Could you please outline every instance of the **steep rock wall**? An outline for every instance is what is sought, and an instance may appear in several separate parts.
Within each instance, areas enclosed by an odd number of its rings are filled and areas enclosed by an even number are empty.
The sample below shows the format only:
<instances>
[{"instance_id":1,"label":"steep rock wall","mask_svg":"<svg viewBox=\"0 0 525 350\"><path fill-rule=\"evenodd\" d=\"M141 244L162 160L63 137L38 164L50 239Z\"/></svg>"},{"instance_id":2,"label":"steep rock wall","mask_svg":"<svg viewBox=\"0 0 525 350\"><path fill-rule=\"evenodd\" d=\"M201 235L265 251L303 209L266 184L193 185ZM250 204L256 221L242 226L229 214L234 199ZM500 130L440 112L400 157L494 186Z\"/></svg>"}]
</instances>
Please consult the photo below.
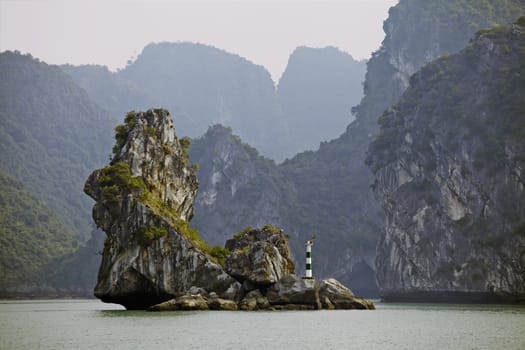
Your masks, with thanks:
<instances>
[{"instance_id":1,"label":"steep rock wall","mask_svg":"<svg viewBox=\"0 0 525 350\"><path fill-rule=\"evenodd\" d=\"M385 230L378 243L377 278L382 296L386 299L436 299L470 301L499 300L522 301L525 294L525 237L523 232L525 213L525 196L523 179L525 122L523 118L525 75L525 31L523 26L513 25L479 32L466 48L456 55L446 56L427 66L412 77L410 86L397 105L386 111L380 120L381 131L370 147L367 162L375 175L374 189L386 213Z\"/></svg>"},{"instance_id":2,"label":"steep rock wall","mask_svg":"<svg viewBox=\"0 0 525 350\"><path fill-rule=\"evenodd\" d=\"M184 142L178 141L169 113L164 110L150 110L139 114L129 113L126 118L126 123L115 128L117 142L114 148L114 156L109 166L92 173L86 182L85 192L97 201L92 211L94 220L107 234L95 294L104 301L122 304L128 308L144 308L184 293L191 287L198 287L213 291L226 298L235 298L240 285L232 278L199 247L199 241L187 224L193 213L193 200L198 186L196 178L188 163Z\"/></svg>"}]
</instances>

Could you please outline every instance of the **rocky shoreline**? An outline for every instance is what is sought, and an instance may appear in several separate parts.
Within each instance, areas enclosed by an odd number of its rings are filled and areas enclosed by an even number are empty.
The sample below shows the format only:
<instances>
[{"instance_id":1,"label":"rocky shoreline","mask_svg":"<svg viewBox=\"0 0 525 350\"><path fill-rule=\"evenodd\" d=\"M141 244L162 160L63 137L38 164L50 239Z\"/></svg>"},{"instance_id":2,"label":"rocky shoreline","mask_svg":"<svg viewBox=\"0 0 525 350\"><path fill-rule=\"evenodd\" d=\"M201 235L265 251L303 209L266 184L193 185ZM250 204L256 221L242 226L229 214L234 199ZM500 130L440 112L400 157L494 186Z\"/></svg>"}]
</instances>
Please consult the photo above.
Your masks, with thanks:
<instances>
[{"instance_id":1,"label":"rocky shoreline","mask_svg":"<svg viewBox=\"0 0 525 350\"><path fill-rule=\"evenodd\" d=\"M372 302L363 298L355 297L351 291L334 279L323 280L318 285L314 279L304 279L294 275L287 275L273 288L264 295L258 290L249 291L239 302L220 298L215 292L209 293L202 291L194 290L195 294L186 294L159 304L149 307L147 311L184 311L207 310L221 310L232 311L241 310L246 311L265 310L269 311L282 310L317 310L352 309L371 310L376 308Z\"/></svg>"}]
</instances>

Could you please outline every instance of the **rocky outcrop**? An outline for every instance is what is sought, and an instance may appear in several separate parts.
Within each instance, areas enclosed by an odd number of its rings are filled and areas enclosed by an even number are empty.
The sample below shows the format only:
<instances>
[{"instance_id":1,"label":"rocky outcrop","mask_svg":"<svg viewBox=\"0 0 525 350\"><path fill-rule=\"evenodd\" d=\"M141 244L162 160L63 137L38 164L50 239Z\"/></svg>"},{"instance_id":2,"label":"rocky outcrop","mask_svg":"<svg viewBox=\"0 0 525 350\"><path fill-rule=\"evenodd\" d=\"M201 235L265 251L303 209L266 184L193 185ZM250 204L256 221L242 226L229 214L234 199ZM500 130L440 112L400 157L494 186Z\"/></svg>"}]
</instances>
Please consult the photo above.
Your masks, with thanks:
<instances>
[{"instance_id":1,"label":"rocky outcrop","mask_svg":"<svg viewBox=\"0 0 525 350\"><path fill-rule=\"evenodd\" d=\"M353 292L338 281L334 279L327 279L321 281L319 285L319 298L323 307L329 309L375 309L374 304L370 301L363 298L356 297Z\"/></svg>"},{"instance_id":2,"label":"rocky outcrop","mask_svg":"<svg viewBox=\"0 0 525 350\"><path fill-rule=\"evenodd\" d=\"M262 310L266 310L270 309L270 305L268 299L264 296L262 294L260 290L256 289L251 291L240 301L239 305L239 309L245 311Z\"/></svg>"},{"instance_id":3,"label":"rocky outcrop","mask_svg":"<svg viewBox=\"0 0 525 350\"><path fill-rule=\"evenodd\" d=\"M313 309L320 309L318 287L313 279L304 279L295 275L289 275L285 276L277 283L272 286L268 291L266 295L270 304L278 306L289 305L302 305L300 308Z\"/></svg>"},{"instance_id":4,"label":"rocky outcrop","mask_svg":"<svg viewBox=\"0 0 525 350\"><path fill-rule=\"evenodd\" d=\"M226 271L242 283L242 299L237 302L219 298L216 293L209 293L201 288L191 287L184 299L180 297L151 307L151 311L180 310L194 310L203 309L204 302L210 310L241 310L245 311L266 310L306 310L329 309L374 309L374 303L354 296L352 292L335 279L321 282L320 286L312 278L302 278L294 274L294 266L291 260L287 239L283 231L273 226L267 225L260 229L247 228L226 242L226 247L231 252L225 259ZM320 302L320 295L325 302ZM191 301L191 306L184 306Z\"/></svg>"},{"instance_id":5,"label":"rocky outcrop","mask_svg":"<svg viewBox=\"0 0 525 350\"><path fill-rule=\"evenodd\" d=\"M195 295L184 295L152 306L147 309L150 311L186 311L205 310L209 310L208 303L206 298L199 294Z\"/></svg>"},{"instance_id":6,"label":"rocky outcrop","mask_svg":"<svg viewBox=\"0 0 525 350\"><path fill-rule=\"evenodd\" d=\"M114 148L114 156L109 166L91 173L85 185L85 191L96 201L93 211L94 221L107 233L95 294L102 301L122 304L127 308L145 308L184 293L192 287L200 287L228 298L235 298L241 286L203 251L201 243L186 222L191 218L193 209L192 204L197 187L197 180L188 164L184 143L177 139L171 118L166 110L151 110L142 113L129 113L124 124L116 128L117 143Z\"/></svg>"},{"instance_id":7,"label":"rocky outcrop","mask_svg":"<svg viewBox=\"0 0 525 350\"><path fill-rule=\"evenodd\" d=\"M458 54L443 57L422 69L411 78L410 86L398 104L386 111L381 120L381 132L370 148L367 162L375 175L374 190L386 213L385 230L378 243L377 279L383 298L387 300L494 301L523 301L525 297L525 234L525 195L522 174L525 164L520 154L525 154L523 113L525 97L523 91L525 36L525 21L522 17L516 24L482 31Z\"/></svg>"},{"instance_id":8,"label":"rocky outcrop","mask_svg":"<svg viewBox=\"0 0 525 350\"><path fill-rule=\"evenodd\" d=\"M249 286L267 286L278 282L283 276L294 272L294 263L292 262L287 240L283 235L281 230L271 226L265 226L261 230L251 229L245 230L226 242L225 246L231 253L226 259L226 263L225 268L227 273Z\"/></svg>"},{"instance_id":9,"label":"rocky outcrop","mask_svg":"<svg viewBox=\"0 0 525 350\"><path fill-rule=\"evenodd\" d=\"M85 192L97 201L92 211L94 220L107 234L95 295L104 301L122 304L128 309L147 308L153 311L172 310L202 310L317 309L321 307L315 281L302 279L295 275L287 238L281 229L268 225L260 229L246 229L227 241L226 248L210 248L187 223L193 212L192 204L198 184L187 159L187 140L177 140L169 113L164 110L150 110L146 112L128 114L123 125L117 126L114 156L109 166L93 172L85 183ZM222 260L225 270L219 264Z\"/></svg>"}]
</instances>

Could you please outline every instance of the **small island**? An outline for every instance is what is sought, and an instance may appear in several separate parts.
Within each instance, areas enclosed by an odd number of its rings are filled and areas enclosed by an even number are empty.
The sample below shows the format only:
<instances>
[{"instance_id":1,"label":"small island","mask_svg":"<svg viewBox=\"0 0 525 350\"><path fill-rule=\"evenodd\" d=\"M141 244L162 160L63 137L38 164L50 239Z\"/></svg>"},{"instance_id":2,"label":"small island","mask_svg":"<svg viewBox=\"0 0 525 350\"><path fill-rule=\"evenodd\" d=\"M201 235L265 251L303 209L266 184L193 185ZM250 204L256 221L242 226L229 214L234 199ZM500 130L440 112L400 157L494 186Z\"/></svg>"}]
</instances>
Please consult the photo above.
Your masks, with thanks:
<instances>
[{"instance_id":1,"label":"small island","mask_svg":"<svg viewBox=\"0 0 525 350\"><path fill-rule=\"evenodd\" d=\"M93 210L95 223L107 234L94 295L105 302L121 304L128 309L170 310L300 310L337 309L375 309L373 302L355 296L350 290L334 279L327 279L318 283L312 278L304 278L296 275L286 236L281 229L270 225L257 229L248 228L236 234L224 246L209 247L189 225L193 212L193 202L198 186L193 166L189 164L188 156L189 138L178 139L169 112L162 109L151 109L146 112L128 113L123 124L116 127L116 140L110 165L92 172L85 184L85 192L96 201Z\"/></svg>"}]
</instances>

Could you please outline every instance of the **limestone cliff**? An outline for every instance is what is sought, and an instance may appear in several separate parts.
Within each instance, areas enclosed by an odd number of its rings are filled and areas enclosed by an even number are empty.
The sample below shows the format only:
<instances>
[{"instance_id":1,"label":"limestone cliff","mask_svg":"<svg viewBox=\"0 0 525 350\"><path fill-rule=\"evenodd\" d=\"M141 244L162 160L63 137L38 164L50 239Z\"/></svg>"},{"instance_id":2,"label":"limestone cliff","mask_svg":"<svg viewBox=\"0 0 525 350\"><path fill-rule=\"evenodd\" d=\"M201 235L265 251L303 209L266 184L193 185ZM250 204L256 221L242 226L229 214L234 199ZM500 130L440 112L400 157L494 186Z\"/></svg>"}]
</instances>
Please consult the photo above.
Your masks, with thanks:
<instances>
[{"instance_id":1,"label":"limestone cliff","mask_svg":"<svg viewBox=\"0 0 525 350\"><path fill-rule=\"evenodd\" d=\"M192 286L203 288L228 298L235 298L240 285L231 277L201 249L202 245L195 233L187 225L193 211L192 203L198 186L196 178L188 164L184 141L177 139L171 118L166 110L150 110L142 113L128 113L126 123L116 128L116 144L114 148L114 156L109 166L95 171L89 177L85 185L85 192L96 201L93 211L94 221L107 233L95 294L99 298L107 302L119 303L128 308L144 308L186 292Z\"/></svg>"},{"instance_id":2,"label":"limestone cliff","mask_svg":"<svg viewBox=\"0 0 525 350\"><path fill-rule=\"evenodd\" d=\"M209 128L205 135L200 138L193 140L189 151L191 161L200 165L197 174L199 181L199 189L194 203L196 212L193 223L202 233L204 238L212 244L222 244L230 237L232 232L237 232L246 226L261 227L268 223L281 227L290 232L292 227L286 227L281 213L284 206L292 206L293 186L279 173L277 165L273 161L259 155L257 150L244 143L238 136L234 136L231 129L218 125Z\"/></svg>"},{"instance_id":3,"label":"limestone cliff","mask_svg":"<svg viewBox=\"0 0 525 350\"><path fill-rule=\"evenodd\" d=\"M425 67L411 78L409 87L398 104L387 110L380 120L381 131L370 147L367 162L375 175L374 190L386 212L385 231L378 242L377 279L382 297L388 300L405 299L436 299L474 301L491 300L519 301L525 299L525 197L523 177L525 147L524 96L525 79L525 18L521 17L517 24L480 31L461 53L443 57Z\"/></svg>"}]
</instances>

